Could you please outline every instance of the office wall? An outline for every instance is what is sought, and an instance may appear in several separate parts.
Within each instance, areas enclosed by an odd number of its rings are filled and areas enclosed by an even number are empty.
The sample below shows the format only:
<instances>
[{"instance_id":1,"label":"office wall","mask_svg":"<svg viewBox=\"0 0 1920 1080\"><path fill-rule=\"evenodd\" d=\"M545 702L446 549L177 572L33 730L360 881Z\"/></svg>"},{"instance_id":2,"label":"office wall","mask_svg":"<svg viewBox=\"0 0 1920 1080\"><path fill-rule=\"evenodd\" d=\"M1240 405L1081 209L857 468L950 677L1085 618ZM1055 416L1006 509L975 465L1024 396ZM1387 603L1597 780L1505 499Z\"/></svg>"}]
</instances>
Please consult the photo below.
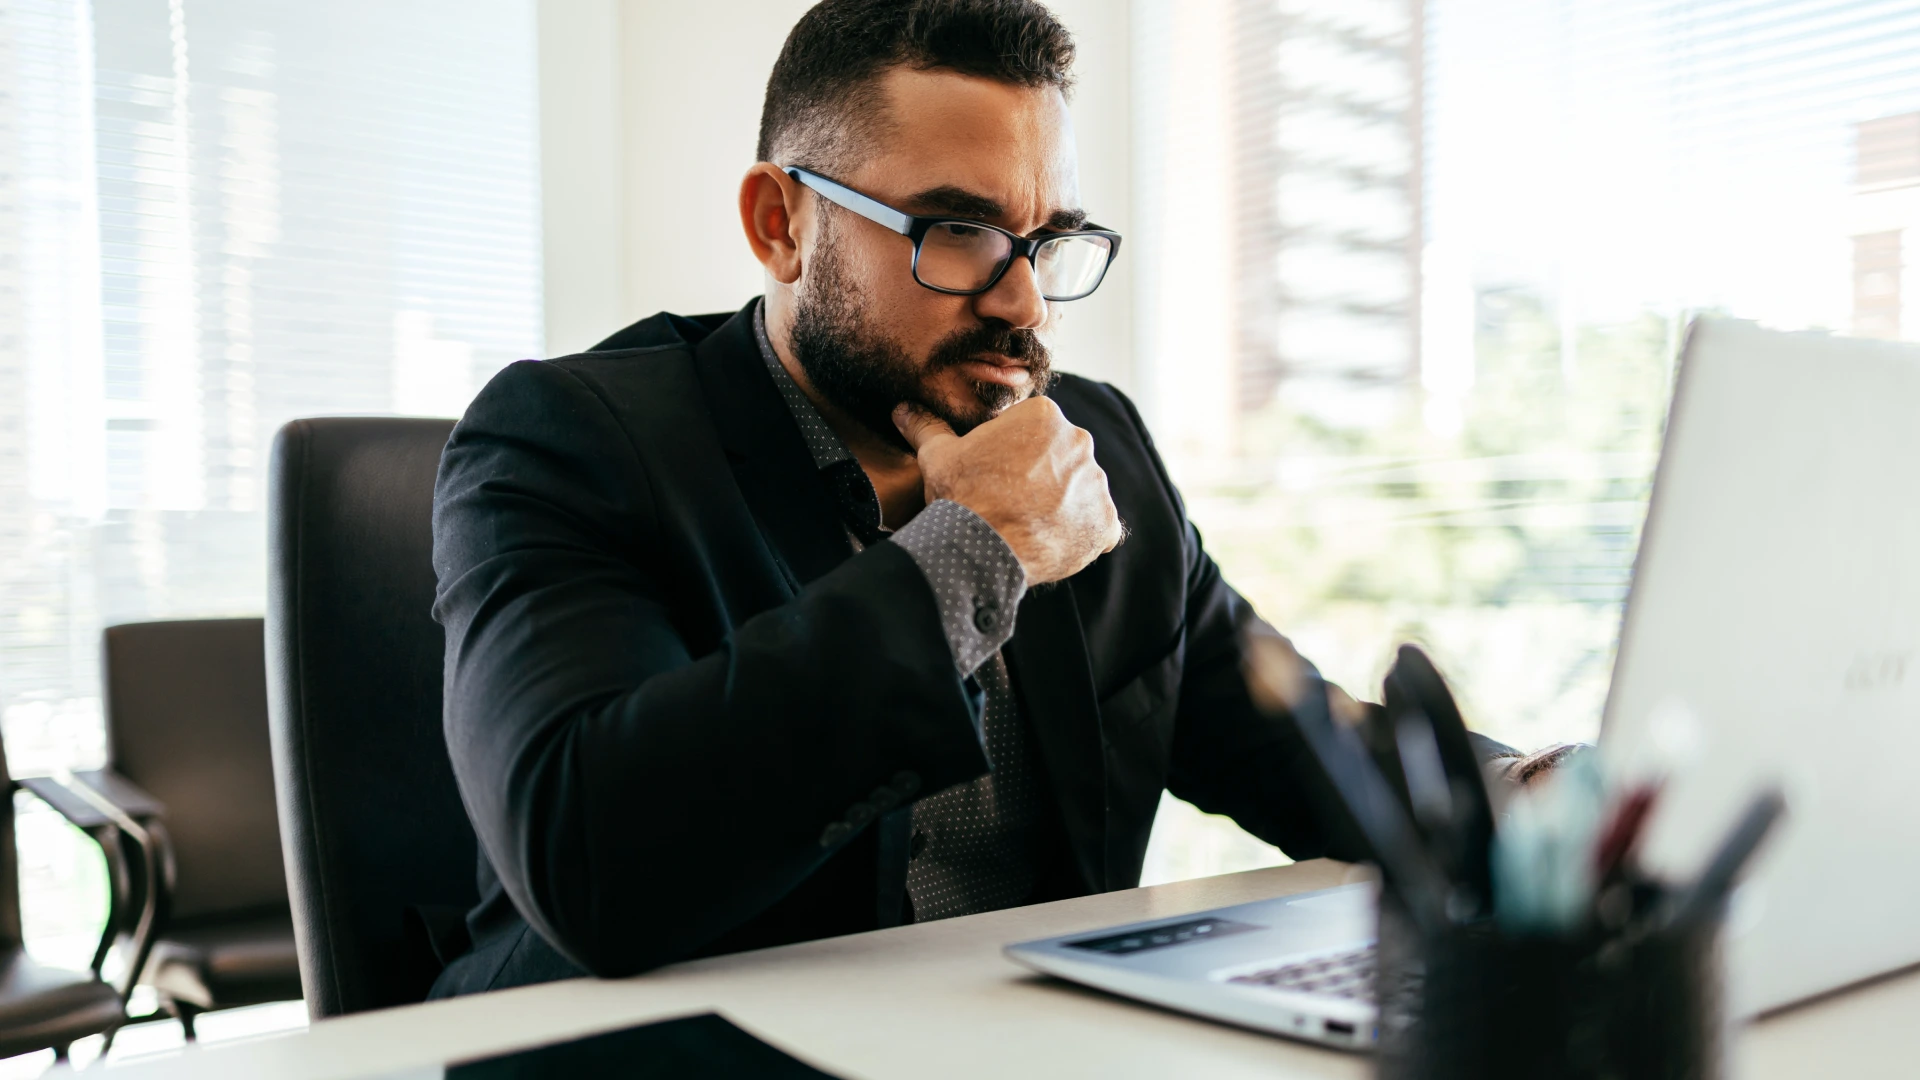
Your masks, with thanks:
<instances>
[{"instance_id":1,"label":"office wall","mask_svg":"<svg viewBox=\"0 0 1920 1080\"><path fill-rule=\"evenodd\" d=\"M710 5L628 0L542 0L540 5L543 181L547 346L555 354L579 350L632 320L660 310L690 313L732 309L762 289L761 272L741 237L733 202L741 174L751 165L765 78L787 33L811 0L736 0ZM1079 87L1072 105L1080 146L1082 199L1097 221L1125 232L1132 222L1128 4L1111 0L1063 0L1052 5L1080 42ZM1125 251L1100 293L1069 308L1059 340L1059 367L1133 386L1132 276Z\"/></svg>"},{"instance_id":2,"label":"office wall","mask_svg":"<svg viewBox=\"0 0 1920 1080\"><path fill-rule=\"evenodd\" d=\"M548 356L583 350L622 324L626 279L623 230L624 206L620 36L620 0L539 0L538 13L544 324Z\"/></svg>"}]
</instances>

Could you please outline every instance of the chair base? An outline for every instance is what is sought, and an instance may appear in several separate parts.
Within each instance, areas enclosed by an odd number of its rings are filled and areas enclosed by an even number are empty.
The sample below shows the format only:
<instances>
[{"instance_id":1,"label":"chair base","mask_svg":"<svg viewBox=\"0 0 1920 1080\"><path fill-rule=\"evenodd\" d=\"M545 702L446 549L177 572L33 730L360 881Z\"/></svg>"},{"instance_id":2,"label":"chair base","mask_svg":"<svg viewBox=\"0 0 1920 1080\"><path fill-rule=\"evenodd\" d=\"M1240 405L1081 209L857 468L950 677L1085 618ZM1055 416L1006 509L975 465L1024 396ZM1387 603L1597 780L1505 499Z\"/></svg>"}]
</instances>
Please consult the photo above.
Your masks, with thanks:
<instances>
[{"instance_id":1,"label":"chair base","mask_svg":"<svg viewBox=\"0 0 1920 1080\"><path fill-rule=\"evenodd\" d=\"M176 1018L190 1017L182 1022L190 1027L192 1014L303 997L291 917L284 908L268 913L237 918L230 917L168 927L155 943L140 981L157 992L163 1012Z\"/></svg>"}]
</instances>

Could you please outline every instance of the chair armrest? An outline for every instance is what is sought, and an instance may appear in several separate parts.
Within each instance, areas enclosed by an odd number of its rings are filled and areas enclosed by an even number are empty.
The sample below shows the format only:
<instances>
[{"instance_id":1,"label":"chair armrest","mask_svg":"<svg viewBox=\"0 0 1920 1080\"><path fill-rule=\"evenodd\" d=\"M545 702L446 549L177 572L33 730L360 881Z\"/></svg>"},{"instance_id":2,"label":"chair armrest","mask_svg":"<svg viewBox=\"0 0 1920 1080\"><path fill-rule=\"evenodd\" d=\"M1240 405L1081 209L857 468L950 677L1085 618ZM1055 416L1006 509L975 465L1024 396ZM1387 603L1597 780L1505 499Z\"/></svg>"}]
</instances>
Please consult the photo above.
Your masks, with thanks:
<instances>
[{"instance_id":1,"label":"chair armrest","mask_svg":"<svg viewBox=\"0 0 1920 1080\"><path fill-rule=\"evenodd\" d=\"M15 783L20 787L26 789L76 827L90 833L94 830L113 825L112 821L103 810L53 777L16 778Z\"/></svg>"},{"instance_id":2,"label":"chair armrest","mask_svg":"<svg viewBox=\"0 0 1920 1080\"><path fill-rule=\"evenodd\" d=\"M128 925L143 906L144 897L136 897L135 892L148 877L144 863L146 850L138 844L127 842L130 838L115 820L116 816L66 783L51 777L28 777L14 781L83 832L99 846L105 861L108 878L108 911L90 967L98 977L112 946L123 933L133 933L138 927Z\"/></svg>"},{"instance_id":3,"label":"chair armrest","mask_svg":"<svg viewBox=\"0 0 1920 1080\"><path fill-rule=\"evenodd\" d=\"M83 795L96 795L112 807L136 821L142 823L163 818L165 813L164 805L129 779L111 769L100 769L73 773L73 780L89 789Z\"/></svg>"},{"instance_id":4,"label":"chair armrest","mask_svg":"<svg viewBox=\"0 0 1920 1080\"><path fill-rule=\"evenodd\" d=\"M164 824L164 805L133 782L108 768L74 773L66 795L90 805L102 817L105 827L90 831L106 850L110 844L100 836L109 836L116 847L131 847L138 857L122 861L127 871L123 896L116 896L109 926L94 965L98 973L110 943L119 939L127 965L118 989L125 1002L139 981L155 940L163 931L170 914L175 868L171 845Z\"/></svg>"}]
</instances>

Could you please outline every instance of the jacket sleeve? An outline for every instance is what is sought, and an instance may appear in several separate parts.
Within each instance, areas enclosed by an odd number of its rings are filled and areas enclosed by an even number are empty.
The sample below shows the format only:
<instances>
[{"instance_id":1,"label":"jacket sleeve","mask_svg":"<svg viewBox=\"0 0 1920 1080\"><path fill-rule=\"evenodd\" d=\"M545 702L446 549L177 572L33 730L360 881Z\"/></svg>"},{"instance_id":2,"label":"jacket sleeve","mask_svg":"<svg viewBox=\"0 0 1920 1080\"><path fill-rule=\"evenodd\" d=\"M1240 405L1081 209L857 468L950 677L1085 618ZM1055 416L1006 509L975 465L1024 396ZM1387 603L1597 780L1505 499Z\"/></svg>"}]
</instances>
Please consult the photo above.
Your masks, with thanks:
<instances>
[{"instance_id":1,"label":"jacket sleeve","mask_svg":"<svg viewBox=\"0 0 1920 1080\"><path fill-rule=\"evenodd\" d=\"M595 975L625 975L687 955L778 900L881 813L986 771L973 700L960 681L928 581L907 553L890 544L875 545L809 585L789 602L741 622L716 650L693 656L666 596L697 586L699 552L674 554L638 450L601 400L562 364L527 362L507 367L475 400L443 453L434 505L435 616L446 629L445 728L454 771L481 844L516 907L559 952Z\"/></svg>"},{"instance_id":2,"label":"jacket sleeve","mask_svg":"<svg viewBox=\"0 0 1920 1080\"><path fill-rule=\"evenodd\" d=\"M1226 814L1251 833L1298 860L1326 856L1353 861L1369 855L1313 761L1294 716L1269 716L1252 704L1242 667L1244 636L1251 631L1278 635L1224 579L1202 546L1198 530L1186 524L1188 576L1186 659L1177 713L1169 791L1210 813Z\"/></svg>"},{"instance_id":3,"label":"jacket sleeve","mask_svg":"<svg viewBox=\"0 0 1920 1080\"><path fill-rule=\"evenodd\" d=\"M1167 786L1174 795L1210 813L1226 814L1249 832L1299 859L1327 856L1346 859L1365 858L1366 851L1311 759L1294 717L1265 715L1251 700L1243 671L1243 637L1250 631L1277 634L1225 580L1204 547L1134 405L1116 391L1139 438L1146 444L1159 480L1180 521L1185 580L1185 646Z\"/></svg>"}]
</instances>

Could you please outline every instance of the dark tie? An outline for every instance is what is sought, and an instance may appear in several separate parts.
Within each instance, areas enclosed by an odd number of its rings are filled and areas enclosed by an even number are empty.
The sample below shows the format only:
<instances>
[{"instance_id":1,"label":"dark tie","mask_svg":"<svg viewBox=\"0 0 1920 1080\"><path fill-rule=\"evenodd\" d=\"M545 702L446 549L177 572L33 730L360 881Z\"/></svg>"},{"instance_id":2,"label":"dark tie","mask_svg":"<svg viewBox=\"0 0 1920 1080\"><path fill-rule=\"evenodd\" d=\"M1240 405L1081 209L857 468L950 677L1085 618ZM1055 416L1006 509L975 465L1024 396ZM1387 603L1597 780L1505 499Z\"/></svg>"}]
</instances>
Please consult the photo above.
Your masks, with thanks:
<instances>
[{"instance_id":1,"label":"dark tie","mask_svg":"<svg viewBox=\"0 0 1920 1080\"><path fill-rule=\"evenodd\" d=\"M916 922L1013 907L1028 900L1035 882L1034 828L1040 809L1040 787L1033 768L1029 734L1013 694L1004 659L996 653L975 674L986 694L984 730L991 770L988 775L929 796L914 805L914 831L906 885Z\"/></svg>"},{"instance_id":2,"label":"dark tie","mask_svg":"<svg viewBox=\"0 0 1920 1080\"><path fill-rule=\"evenodd\" d=\"M857 460L849 458L832 463L822 471L832 491L843 521L863 547L877 543L887 535L881 529L880 508L875 490Z\"/></svg>"},{"instance_id":3,"label":"dark tie","mask_svg":"<svg viewBox=\"0 0 1920 1080\"><path fill-rule=\"evenodd\" d=\"M1032 892L1035 876L1033 838L1039 805L1039 782L1032 766L1031 736L1015 698L1004 658L997 652L973 674L984 693L983 733L992 771L988 775L920 800L912 809L914 833L906 887L918 922L1004 908L1024 902ZM864 548L884 540L876 491L856 459L844 459L822 469L845 526Z\"/></svg>"}]
</instances>

